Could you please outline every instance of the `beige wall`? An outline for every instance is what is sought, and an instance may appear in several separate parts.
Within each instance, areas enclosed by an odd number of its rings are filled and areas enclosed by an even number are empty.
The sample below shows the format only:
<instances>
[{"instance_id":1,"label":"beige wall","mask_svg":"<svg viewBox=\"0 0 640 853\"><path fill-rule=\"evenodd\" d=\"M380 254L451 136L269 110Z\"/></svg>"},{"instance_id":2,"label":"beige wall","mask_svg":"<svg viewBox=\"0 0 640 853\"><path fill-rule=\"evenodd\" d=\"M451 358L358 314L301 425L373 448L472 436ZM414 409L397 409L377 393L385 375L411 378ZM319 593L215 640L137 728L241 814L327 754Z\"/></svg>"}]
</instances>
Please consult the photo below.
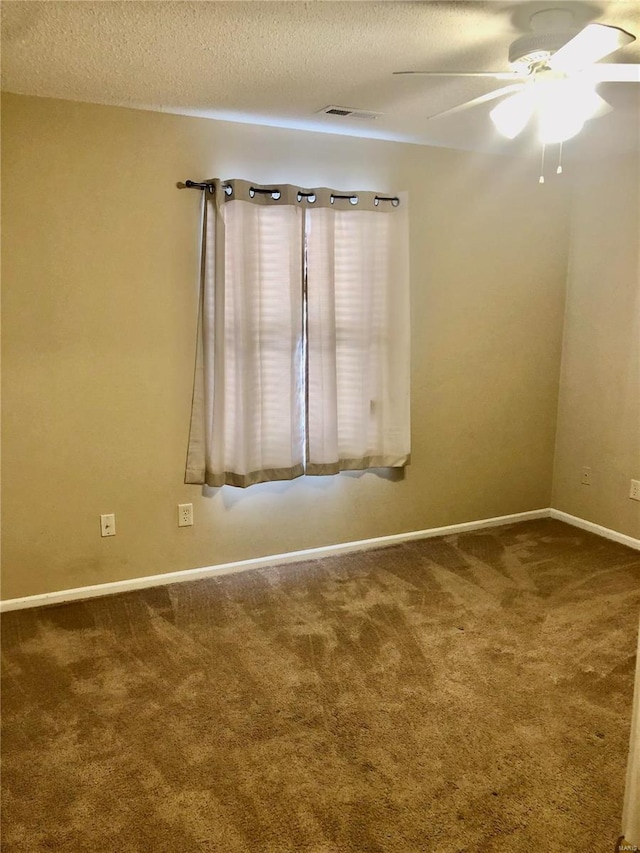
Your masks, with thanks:
<instances>
[{"instance_id":1,"label":"beige wall","mask_svg":"<svg viewBox=\"0 0 640 853\"><path fill-rule=\"evenodd\" d=\"M17 96L3 97L3 549L3 599L365 538L545 507L550 503L566 267L567 217L559 182L538 188L535 164L493 156ZM368 473L235 489L208 490L182 485L189 421L196 314L198 192L176 189L175 181L213 176L410 192L413 338L412 389L413 456L405 478L396 482ZM194 502L195 527L177 529L176 504ZM116 512L117 536L104 540L99 535L99 513Z\"/></svg>"},{"instance_id":2,"label":"beige wall","mask_svg":"<svg viewBox=\"0 0 640 853\"><path fill-rule=\"evenodd\" d=\"M575 195L572 207L567 296L553 496L553 507L640 539L640 503L629 499L630 478L640 479L640 181L638 153L576 163ZM584 466L592 468L592 485L581 485L581 473Z\"/></svg>"}]
</instances>

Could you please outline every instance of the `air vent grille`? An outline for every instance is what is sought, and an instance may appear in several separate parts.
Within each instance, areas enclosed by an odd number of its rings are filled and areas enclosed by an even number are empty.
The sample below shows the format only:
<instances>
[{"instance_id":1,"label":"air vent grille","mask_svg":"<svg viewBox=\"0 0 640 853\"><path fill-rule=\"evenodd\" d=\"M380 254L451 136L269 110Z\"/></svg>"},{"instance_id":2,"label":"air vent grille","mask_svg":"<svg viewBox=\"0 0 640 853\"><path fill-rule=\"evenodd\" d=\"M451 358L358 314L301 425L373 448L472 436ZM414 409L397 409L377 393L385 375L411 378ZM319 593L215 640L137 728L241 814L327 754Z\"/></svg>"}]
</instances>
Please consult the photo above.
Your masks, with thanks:
<instances>
[{"instance_id":1,"label":"air vent grille","mask_svg":"<svg viewBox=\"0 0 640 853\"><path fill-rule=\"evenodd\" d=\"M338 118L344 118L364 120L372 120L376 119L382 115L381 113L339 106L329 105L316 112Z\"/></svg>"}]
</instances>

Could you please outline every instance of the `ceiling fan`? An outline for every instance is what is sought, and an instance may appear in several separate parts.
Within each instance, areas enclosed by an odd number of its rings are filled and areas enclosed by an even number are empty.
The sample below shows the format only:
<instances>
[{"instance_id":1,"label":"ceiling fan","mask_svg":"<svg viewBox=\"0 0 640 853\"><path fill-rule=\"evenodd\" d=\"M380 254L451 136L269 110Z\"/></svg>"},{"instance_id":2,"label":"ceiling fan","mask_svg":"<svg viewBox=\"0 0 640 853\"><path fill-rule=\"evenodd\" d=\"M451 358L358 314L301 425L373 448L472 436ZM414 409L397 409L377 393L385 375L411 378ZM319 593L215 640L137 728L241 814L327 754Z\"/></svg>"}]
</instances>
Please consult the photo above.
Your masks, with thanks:
<instances>
[{"instance_id":1,"label":"ceiling fan","mask_svg":"<svg viewBox=\"0 0 640 853\"><path fill-rule=\"evenodd\" d=\"M432 114L429 118L454 113L510 95L491 111L491 119L501 134L513 140L533 119L537 117L540 138L543 144L560 143L576 135L588 119L608 112L612 107L594 91L596 85L603 82L640 82L640 64L598 63L601 59L636 40L635 36L618 27L601 24L589 24L577 32L573 22L573 13L566 9L555 8L538 11L530 17L531 32L512 42L509 51L510 71L486 72L460 71L399 71L395 75L417 75L443 77L486 77L511 83L454 107Z\"/></svg>"}]
</instances>

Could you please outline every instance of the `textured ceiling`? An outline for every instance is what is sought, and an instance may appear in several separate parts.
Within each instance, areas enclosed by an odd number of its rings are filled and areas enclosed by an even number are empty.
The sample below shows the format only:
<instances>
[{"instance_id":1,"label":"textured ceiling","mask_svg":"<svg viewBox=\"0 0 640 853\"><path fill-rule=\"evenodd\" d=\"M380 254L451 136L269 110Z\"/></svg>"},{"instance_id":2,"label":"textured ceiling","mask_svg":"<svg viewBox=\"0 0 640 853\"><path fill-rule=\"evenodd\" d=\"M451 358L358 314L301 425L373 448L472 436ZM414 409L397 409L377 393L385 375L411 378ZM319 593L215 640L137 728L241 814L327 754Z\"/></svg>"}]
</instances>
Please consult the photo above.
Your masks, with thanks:
<instances>
[{"instance_id":1,"label":"textured ceiling","mask_svg":"<svg viewBox=\"0 0 640 853\"><path fill-rule=\"evenodd\" d=\"M263 0L252 2L97 2L6 0L2 3L2 89L8 92L167 111L447 146L519 152L531 141L500 141L488 118L489 104L456 115L432 119L426 116L503 85L489 79L392 77L392 71L409 69L506 70L509 44L528 30L531 13L554 6L573 9L577 27L593 20L620 26L640 36L640 3L633 0L602 2L480 2L321 2L270 2ZM585 136L591 144L615 149L638 145L640 86L629 84L603 85L599 91L616 107L611 114L591 122ZM377 120L342 120L315 114L330 103L383 113ZM613 61L640 63L638 42L614 54Z\"/></svg>"}]
</instances>

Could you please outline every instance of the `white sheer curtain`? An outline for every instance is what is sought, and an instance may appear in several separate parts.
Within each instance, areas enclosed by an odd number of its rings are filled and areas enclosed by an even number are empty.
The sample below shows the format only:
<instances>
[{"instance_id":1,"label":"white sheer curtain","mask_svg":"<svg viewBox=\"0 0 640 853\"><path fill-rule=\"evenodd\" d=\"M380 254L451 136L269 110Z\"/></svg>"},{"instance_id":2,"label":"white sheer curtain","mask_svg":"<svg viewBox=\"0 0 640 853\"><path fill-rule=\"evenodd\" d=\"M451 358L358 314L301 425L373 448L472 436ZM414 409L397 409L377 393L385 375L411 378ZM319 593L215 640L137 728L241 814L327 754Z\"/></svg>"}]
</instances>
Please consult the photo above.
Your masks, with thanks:
<instances>
[{"instance_id":1,"label":"white sheer curtain","mask_svg":"<svg viewBox=\"0 0 640 853\"><path fill-rule=\"evenodd\" d=\"M379 197L371 192L346 195L324 188L307 190L296 187L255 187L246 181L215 181L204 202L201 308L186 483L245 486L260 482L374 467L404 466L409 460L409 340L407 201Z\"/></svg>"},{"instance_id":2,"label":"white sheer curtain","mask_svg":"<svg viewBox=\"0 0 640 853\"><path fill-rule=\"evenodd\" d=\"M220 182L215 182L215 192L204 192L203 265L201 316L186 481L217 486L228 484L244 487L261 481L288 479L302 475L304 468L303 323L302 240L304 211L281 196L251 193L251 185L236 181L228 183L233 192L228 196Z\"/></svg>"},{"instance_id":3,"label":"white sheer curtain","mask_svg":"<svg viewBox=\"0 0 640 853\"><path fill-rule=\"evenodd\" d=\"M334 196L323 205L323 193L319 193L320 206L306 211L308 336L308 474L330 474L342 470L405 465L409 459L410 442L409 429L409 322L407 201L396 209L389 204L358 196L357 207L347 199Z\"/></svg>"}]
</instances>

